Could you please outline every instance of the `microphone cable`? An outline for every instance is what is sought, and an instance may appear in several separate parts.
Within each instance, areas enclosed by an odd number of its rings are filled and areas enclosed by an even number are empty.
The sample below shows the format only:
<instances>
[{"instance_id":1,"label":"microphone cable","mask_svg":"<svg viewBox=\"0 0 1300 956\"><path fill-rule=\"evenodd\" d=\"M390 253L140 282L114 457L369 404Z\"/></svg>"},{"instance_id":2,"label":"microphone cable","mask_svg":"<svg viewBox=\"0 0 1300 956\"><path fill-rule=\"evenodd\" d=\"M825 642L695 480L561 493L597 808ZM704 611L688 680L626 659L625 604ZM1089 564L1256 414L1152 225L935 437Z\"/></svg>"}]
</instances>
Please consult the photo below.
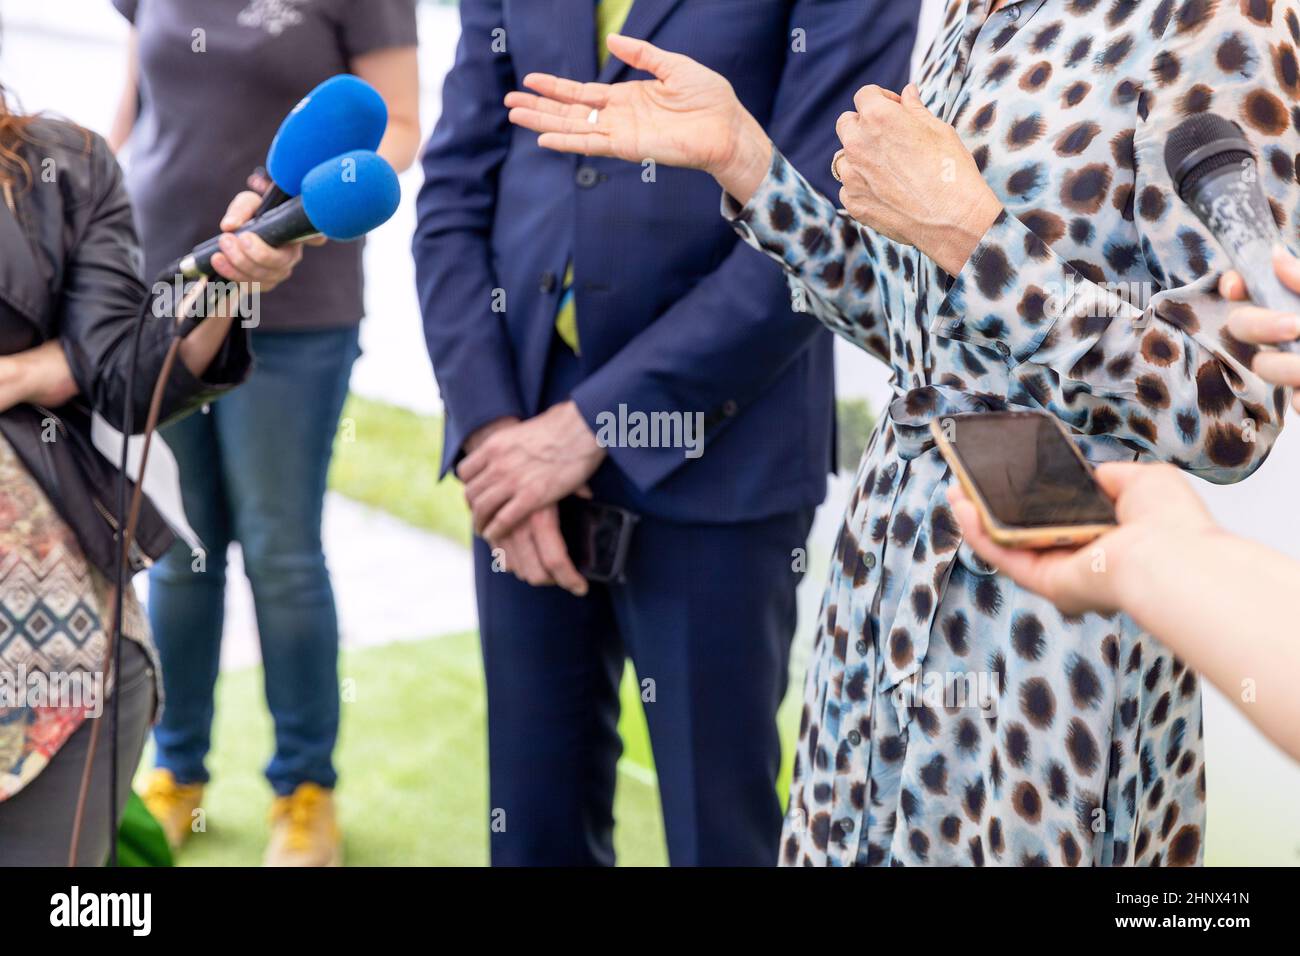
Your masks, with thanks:
<instances>
[{"instance_id":1,"label":"microphone cable","mask_svg":"<svg viewBox=\"0 0 1300 956\"><path fill-rule=\"evenodd\" d=\"M116 486L115 518L118 541L114 564L114 579L109 589L111 610L106 631L106 646L102 668L105 686L120 673L123 599L129 584L126 570L130 563L130 553L143 499L143 482L152 438L157 426L165 391L183 339L179 333L182 322L207 287L209 279L205 276L197 280L175 306L173 334L153 388L144 429L137 477L128 508L127 493L130 441L134 428L135 387L143 332L155 296L147 289L132 332L122 417L122 442ZM115 687L110 711L109 866L118 866L117 790L120 771L118 731L120 715L120 687ZM76 865L102 720L102 714L92 725L71 832L68 867ZM175 273L173 269L163 271L149 288L165 282Z\"/></svg>"}]
</instances>

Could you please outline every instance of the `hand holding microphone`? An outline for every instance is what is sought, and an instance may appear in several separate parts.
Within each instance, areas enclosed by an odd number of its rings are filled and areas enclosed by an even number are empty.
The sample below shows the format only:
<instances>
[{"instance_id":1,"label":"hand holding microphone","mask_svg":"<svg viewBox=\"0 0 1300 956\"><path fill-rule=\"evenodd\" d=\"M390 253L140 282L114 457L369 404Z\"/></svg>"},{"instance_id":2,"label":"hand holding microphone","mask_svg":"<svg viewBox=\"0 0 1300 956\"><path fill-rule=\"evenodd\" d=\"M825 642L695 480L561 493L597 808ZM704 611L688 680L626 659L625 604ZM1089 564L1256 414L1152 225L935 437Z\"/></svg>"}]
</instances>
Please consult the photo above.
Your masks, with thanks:
<instances>
[{"instance_id":1,"label":"hand holding microphone","mask_svg":"<svg viewBox=\"0 0 1300 956\"><path fill-rule=\"evenodd\" d=\"M354 144L378 144L384 134L387 112L377 91L356 77L342 76L326 81L295 107L280 128L268 160L274 185L264 197L248 190L236 196L221 221L222 234L201 244L166 273L192 279L218 276L239 283L259 283L259 291L269 291L287 279L302 257L301 245L356 239L389 219L400 201L400 189L393 168L373 151ZM188 328L182 331L181 360L196 375L206 367L224 339L227 326L223 322L205 323L183 302L177 304L177 315L190 315ZM186 299L201 295L202 283L195 283Z\"/></svg>"},{"instance_id":2,"label":"hand holding microphone","mask_svg":"<svg viewBox=\"0 0 1300 956\"><path fill-rule=\"evenodd\" d=\"M1238 310L1231 315L1228 329L1239 341L1276 348L1258 352L1251 368L1266 381L1285 386L1300 388L1300 263L1287 252L1267 198L1259 182L1258 162L1253 148L1239 125L1215 113L1199 113L1184 121L1171 132L1165 151L1166 166L1179 197L1190 207L1227 254L1235 270L1222 276L1219 293L1232 301L1253 301L1255 306ZM1300 411L1300 395L1292 401Z\"/></svg>"},{"instance_id":3,"label":"hand holding microphone","mask_svg":"<svg viewBox=\"0 0 1300 956\"><path fill-rule=\"evenodd\" d=\"M1300 336L1300 309L1279 310L1254 306L1247 306L1233 311L1229 320L1229 330L1239 341L1261 345L1272 345L1289 350ZM1286 351L1261 350L1254 358L1252 368L1260 377L1274 384L1300 389L1300 354L1290 354ZM1272 266L1280 283L1300 297L1300 260L1281 248L1273 252ZM1231 301L1247 301L1250 297L1246 281L1235 271L1223 275L1220 284L1220 293ZM1292 398L1293 407L1300 412L1300 393Z\"/></svg>"},{"instance_id":4,"label":"hand holding microphone","mask_svg":"<svg viewBox=\"0 0 1300 956\"><path fill-rule=\"evenodd\" d=\"M254 271L259 264L251 253L255 250L265 256L257 240L271 249L288 246L321 236L337 241L348 241L359 238L388 220L396 210L400 199L400 189L396 174L383 158L368 150L354 150L321 163L303 177L300 194L239 227L233 234L227 233L199 245L179 263L179 272L187 278L225 274L214 263L219 254L232 262L240 247L247 255L238 260L243 267Z\"/></svg>"},{"instance_id":5,"label":"hand holding microphone","mask_svg":"<svg viewBox=\"0 0 1300 956\"><path fill-rule=\"evenodd\" d=\"M1259 180L1258 161L1253 147L1238 124L1214 113L1199 113L1181 123L1170 133L1165 152L1166 167L1179 196L1206 226L1231 261L1239 280L1230 287L1244 299L1247 295L1260 307L1285 312L1300 313L1300 294L1285 285L1270 265L1275 251L1283 247L1283 239ZM1300 342L1276 339L1272 344L1289 351L1300 350Z\"/></svg>"},{"instance_id":6,"label":"hand holding microphone","mask_svg":"<svg viewBox=\"0 0 1300 956\"><path fill-rule=\"evenodd\" d=\"M268 254L271 249L303 243L322 244L326 239L353 240L386 221L395 211L400 194L393 169L375 153L386 131L388 116L383 98L372 86L354 75L344 74L327 79L305 96L284 119L268 151L266 170L272 184L263 197L250 193L238 195L220 224L224 234L199 245L177 267L186 278L220 276L237 281L260 281L263 291L285 279L300 253L291 261ZM350 190L332 188L331 181L358 187Z\"/></svg>"},{"instance_id":7,"label":"hand holding microphone","mask_svg":"<svg viewBox=\"0 0 1300 956\"><path fill-rule=\"evenodd\" d=\"M222 235L214 239L219 249L211 256L210 265L213 274L237 283L259 283L261 291L269 291L288 278L302 257L301 243L276 248L270 245L253 231L242 231L254 217L264 198L253 191L244 191L234 197L221 221Z\"/></svg>"}]
</instances>

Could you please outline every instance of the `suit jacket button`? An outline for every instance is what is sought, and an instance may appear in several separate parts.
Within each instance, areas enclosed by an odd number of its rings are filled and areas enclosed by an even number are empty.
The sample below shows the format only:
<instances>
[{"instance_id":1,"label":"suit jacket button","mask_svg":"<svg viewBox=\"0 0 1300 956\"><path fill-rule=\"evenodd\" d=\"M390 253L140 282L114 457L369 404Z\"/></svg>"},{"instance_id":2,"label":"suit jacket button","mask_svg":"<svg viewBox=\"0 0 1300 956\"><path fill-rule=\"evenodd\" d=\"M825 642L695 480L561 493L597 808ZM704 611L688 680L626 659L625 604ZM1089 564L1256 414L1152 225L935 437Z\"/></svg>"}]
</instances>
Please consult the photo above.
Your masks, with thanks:
<instances>
[{"instance_id":1,"label":"suit jacket button","mask_svg":"<svg viewBox=\"0 0 1300 956\"><path fill-rule=\"evenodd\" d=\"M596 185L599 179L599 175L597 171L594 167L587 165L578 166L575 177L576 184L582 188L590 189Z\"/></svg>"},{"instance_id":2,"label":"suit jacket button","mask_svg":"<svg viewBox=\"0 0 1300 956\"><path fill-rule=\"evenodd\" d=\"M554 291L557 285L557 277L555 273L549 271L544 273L540 277L539 286L541 293L548 294Z\"/></svg>"},{"instance_id":3,"label":"suit jacket button","mask_svg":"<svg viewBox=\"0 0 1300 956\"><path fill-rule=\"evenodd\" d=\"M732 417L738 413L738 405L736 401L729 399L722 404L722 411L725 416Z\"/></svg>"}]
</instances>

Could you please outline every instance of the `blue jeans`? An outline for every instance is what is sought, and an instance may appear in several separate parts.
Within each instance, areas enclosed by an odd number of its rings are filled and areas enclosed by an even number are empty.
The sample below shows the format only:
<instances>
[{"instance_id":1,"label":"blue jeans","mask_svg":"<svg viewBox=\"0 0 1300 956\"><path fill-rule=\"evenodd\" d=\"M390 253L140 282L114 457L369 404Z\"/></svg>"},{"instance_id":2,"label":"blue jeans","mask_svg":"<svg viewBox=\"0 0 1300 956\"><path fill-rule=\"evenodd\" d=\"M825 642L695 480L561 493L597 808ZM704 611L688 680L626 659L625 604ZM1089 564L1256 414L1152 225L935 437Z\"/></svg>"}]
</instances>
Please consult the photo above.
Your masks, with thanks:
<instances>
[{"instance_id":1,"label":"blue jeans","mask_svg":"<svg viewBox=\"0 0 1300 956\"><path fill-rule=\"evenodd\" d=\"M161 432L178 459L187 517L206 548L201 563L181 541L150 571L149 614L162 665L165 699L163 717L155 732L158 766L169 769L181 783L205 782L223 623L228 544L238 540L253 593L265 675L265 691L275 730L275 753L265 772L277 795L287 795L305 781L332 788L337 777L331 760L339 723L338 632L335 604L321 544L321 522L328 465L353 363L359 354L358 328L308 332L254 332L252 341L256 364L250 380L203 411L164 427Z\"/></svg>"}]
</instances>

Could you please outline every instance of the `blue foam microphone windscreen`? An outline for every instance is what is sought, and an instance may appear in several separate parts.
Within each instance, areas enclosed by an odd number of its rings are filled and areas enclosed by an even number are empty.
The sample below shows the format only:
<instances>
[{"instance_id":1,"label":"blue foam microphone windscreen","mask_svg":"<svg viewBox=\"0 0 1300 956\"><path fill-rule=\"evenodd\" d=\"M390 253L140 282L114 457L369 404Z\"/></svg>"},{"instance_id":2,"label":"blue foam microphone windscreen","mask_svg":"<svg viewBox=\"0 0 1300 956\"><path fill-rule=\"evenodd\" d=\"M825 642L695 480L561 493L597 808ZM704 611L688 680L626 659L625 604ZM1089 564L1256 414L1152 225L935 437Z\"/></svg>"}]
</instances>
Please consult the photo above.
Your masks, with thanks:
<instances>
[{"instance_id":1,"label":"blue foam microphone windscreen","mask_svg":"<svg viewBox=\"0 0 1300 956\"><path fill-rule=\"evenodd\" d=\"M358 238L387 221L397 209L400 199L400 190L397 175L389 163L371 150L353 150L319 164L303 177L301 194L304 212L317 230L331 240L346 241Z\"/></svg>"},{"instance_id":2,"label":"blue foam microphone windscreen","mask_svg":"<svg viewBox=\"0 0 1300 956\"><path fill-rule=\"evenodd\" d=\"M319 164L303 177L299 195L255 218L236 232L255 234L272 247L279 247L320 234L334 241L349 241L360 237L390 219L400 202L400 190L396 173L385 159L370 150L353 150ZM195 247L189 255L179 261L177 271L187 278L217 275L212 263L220 248L218 236Z\"/></svg>"},{"instance_id":3,"label":"blue foam microphone windscreen","mask_svg":"<svg viewBox=\"0 0 1300 956\"><path fill-rule=\"evenodd\" d=\"M351 74L340 74L321 83L298 103L283 122L270 148L267 161L267 170L275 185L290 197L301 192L303 178L320 163L353 150L376 150L387 127L388 113L383 98L370 84Z\"/></svg>"}]
</instances>

